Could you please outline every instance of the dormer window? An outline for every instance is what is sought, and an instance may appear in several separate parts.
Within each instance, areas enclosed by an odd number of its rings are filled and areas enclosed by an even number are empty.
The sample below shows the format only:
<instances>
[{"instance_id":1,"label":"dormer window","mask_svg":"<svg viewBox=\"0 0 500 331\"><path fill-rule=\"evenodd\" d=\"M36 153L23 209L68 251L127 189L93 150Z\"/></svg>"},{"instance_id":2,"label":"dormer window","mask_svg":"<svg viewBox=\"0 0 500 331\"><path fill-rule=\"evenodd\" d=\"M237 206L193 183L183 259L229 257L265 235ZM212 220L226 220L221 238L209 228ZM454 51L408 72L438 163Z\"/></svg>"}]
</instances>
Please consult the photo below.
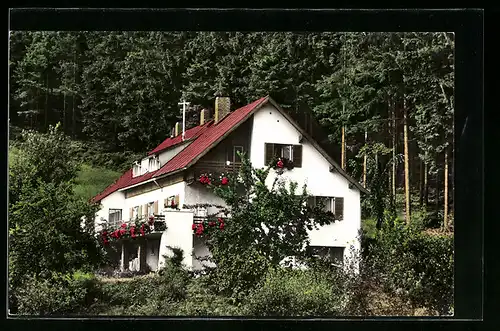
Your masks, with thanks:
<instances>
[{"instance_id":1,"label":"dormer window","mask_svg":"<svg viewBox=\"0 0 500 331\"><path fill-rule=\"evenodd\" d=\"M133 166L133 177L135 177L143 175L149 172L158 170L160 167L160 162L158 157L157 156L153 156L153 157L143 159L143 160L139 162L135 162Z\"/></svg>"},{"instance_id":2,"label":"dormer window","mask_svg":"<svg viewBox=\"0 0 500 331\"><path fill-rule=\"evenodd\" d=\"M148 171L155 171L159 169L160 167L160 165L159 158L156 156L149 159Z\"/></svg>"},{"instance_id":3,"label":"dormer window","mask_svg":"<svg viewBox=\"0 0 500 331\"><path fill-rule=\"evenodd\" d=\"M133 169L133 177L136 177L141 175L142 170L141 165L140 163L136 162L135 164L134 162Z\"/></svg>"}]
</instances>

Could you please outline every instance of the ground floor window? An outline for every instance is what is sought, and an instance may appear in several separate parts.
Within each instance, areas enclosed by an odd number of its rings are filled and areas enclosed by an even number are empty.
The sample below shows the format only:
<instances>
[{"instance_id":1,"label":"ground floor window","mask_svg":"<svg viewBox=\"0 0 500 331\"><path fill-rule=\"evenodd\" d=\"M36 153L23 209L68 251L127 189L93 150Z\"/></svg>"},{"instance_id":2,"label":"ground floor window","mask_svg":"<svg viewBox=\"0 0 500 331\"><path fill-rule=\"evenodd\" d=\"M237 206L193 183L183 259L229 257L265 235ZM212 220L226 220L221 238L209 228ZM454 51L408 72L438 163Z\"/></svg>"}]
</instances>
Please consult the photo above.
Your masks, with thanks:
<instances>
[{"instance_id":1,"label":"ground floor window","mask_svg":"<svg viewBox=\"0 0 500 331\"><path fill-rule=\"evenodd\" d=\"M331 212L335 215L335 219L340 221L343 220L344 208L344 197L331 197L315 196L311 196L308 200L308 206L313 207L321 204L324 211Z\"/></svg>"},{"instance_id":2,"label":"ground floor window","mask_svg":"<svg viewBox=\"0 0 500 331\"><path fill-rule=\"evenodd\" d=\"M337 265L343 265L344 247L337 247L317 246L308 246L308 255L315 257L324 259L328 260Z\"/></svg>"},{"instance_id":3,"label":"ground floor window","mask_svg":"<svg viewBox=\"0 0 500 331\"><path fill-rule=\"evenodd\" d=\"M114 209L110 208L109 211L109 217L108 215L109 223L112 224L116 224L120 221L122 220L122 209Z\"/></svg>"}]
</instances>

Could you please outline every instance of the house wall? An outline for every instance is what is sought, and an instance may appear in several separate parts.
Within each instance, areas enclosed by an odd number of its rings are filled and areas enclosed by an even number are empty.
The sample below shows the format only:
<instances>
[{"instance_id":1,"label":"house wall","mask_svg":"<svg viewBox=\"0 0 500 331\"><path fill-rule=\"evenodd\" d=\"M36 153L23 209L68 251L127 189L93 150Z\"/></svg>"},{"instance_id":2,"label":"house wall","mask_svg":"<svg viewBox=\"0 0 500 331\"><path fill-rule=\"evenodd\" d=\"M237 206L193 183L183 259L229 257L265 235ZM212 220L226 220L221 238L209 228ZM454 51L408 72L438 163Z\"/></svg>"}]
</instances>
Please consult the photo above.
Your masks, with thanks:
<instances>
[{"instance_id":1,"label":"house wall","mask_svg":"<svg viewBox=\"0 0 500 331\"><path fill-rule=\"evenodd\" d=\"M204 185L196 181L191 184L185 186L185 200L184 200L187 205L194 205L200 203L212 204L221 205L225 205L224 200L216 195L208 188ZM214 207L211 207L206 211L210 214L218 212L218 209Z\"/></svg>"},{"instance_id":2,"label":"house wall","mask_svg":"<svg viewBox=\"0 0 500 331\"><path fill-rule=\"evenodd\" d=\"M179 211L166 211L165 214L167 229L168 230L163 232L160 240L159 255L159 260L158 264L160 268L164 266L165 260L164 255L168 256L172 256L173 254L171 250L167 248L167 245L171 247L180 247L184 252L184 257L183 262L187 268L193 268L193 260L192 256L193 250L193 237L192 233L193 215L192 211L182 210Z\"/></svg>"},{"instance_id":3,"label":"house wall","mask_svg":"<svg viewBox=\"0 0 500 331\"><path fill-rule=\"evenodd\" d=\"M203 269L204 266L208 266L213 267L216 265L212 262L210 261L201 261L195 258L195 256L200 257L206 257L210 255L210 252L205 242L205 239L201 237L193 236L194 253L193 260L193 269L195 270L199 270Z\"/></svg>"},{"instance_id":4,"label":"house wall","mask_svg":"<svg viewBox=\"0 0 500 331\"><path fill-rule=\"evenodd\" d=\"M101 200L101 204L102 208L97 212L96 217L96 231L99 231L103 228L98 223L101 218L108 221L109 215L109 209L122 209L125 204L125 196L123 192L115 192ZM127 217L124 210L122 210L122 217L125 218Z\"/></svg>"},{"instance_id":5,"label":"house wall","mask_svg":"<svg viewBox=\"0 0 500 331\"><path fill-rule=\"evenodd\" d=\"M307 184L308 193L315 196L325 196L344 197L344 220L322 227L318 230L313 230L309 232L312 245L338 247L346 247L345 252L349 251L350 244L358 250L360 245L357 237L360 226L360 193L358 189L350 189L348 180L338 173L330 171L330 164L305 138L302 144L302 167L286 170L282 176L283 180L293 180L299 184L297 193L300 194L303 185ZM273 105L267 105L254 114L254 122L251 137L251 162L254 167L264 167L265 151L265 143L299 144L300 133ZM267 182L270 186L274 179L275 173L271 172Z\"/></svg>"},{"instance_id":6,"label":"house wall","mask_svg":"<svg viewBox=\"0 0 500 331\"><path fill-rule=\"evenodd\" d=\"M153 271L157 270L159 258L159 254L160 240L158 239L148 239L146 242L146 263L152 271Z\"/></svg>"}]
</instances>

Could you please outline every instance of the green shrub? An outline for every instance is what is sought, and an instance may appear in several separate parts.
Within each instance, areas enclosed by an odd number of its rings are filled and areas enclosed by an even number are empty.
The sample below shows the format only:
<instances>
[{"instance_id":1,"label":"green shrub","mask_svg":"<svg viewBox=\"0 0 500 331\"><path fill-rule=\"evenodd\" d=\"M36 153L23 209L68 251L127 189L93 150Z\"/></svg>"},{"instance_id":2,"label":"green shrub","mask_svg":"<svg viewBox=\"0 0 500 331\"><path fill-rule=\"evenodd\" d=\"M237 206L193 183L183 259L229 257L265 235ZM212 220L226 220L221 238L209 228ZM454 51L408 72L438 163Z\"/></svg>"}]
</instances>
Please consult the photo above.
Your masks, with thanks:
<instances>
[{"instance_id":1,"label":"green shrub","mask_svg":"<svg viewBox=\"0 0 500 331\"><path fill-rule=\"evenodd\" d=\"M183 316L235 316L242 315L242 312L239 306L235 304L233 299L223 296L214 294L211 288L210 282L206 276L202 276L192 281L187 288L187 295L186 299L172 306L170 312L172 315Z\"/></svg>"},{"instance_id":2,"label":"green shrub","mask_svg":"<svg viewBox=\"0 0 500 331\"><path fill-rule=\"evenodd\" d=\"M98 282L92 274L77 272L73 274L54 274L51 279L38 279L30 276L15 292L18 308L17 314L28 315L53 315L76 314L83 313L96 299L99 294L99 289Z\"/></svg>"},{"instance_id":3,"label":"green shrub","mask_svg":"<svg viewBox=\"0 0 500 331\"><path fill-rule=\"evenodd\" d=\"M449 314L453 300L453 265L454 261L453 246L453 236L447 235L430 235L412 227L397 223L393 228L385 228L378 233L376 240L371 245L366 267L373 268L371 274L378 277L386 291L408 299L414 307L422 306L437 310L441 314Z\"/></svg>"},{"instance_id":4,"label":"green shrub","mask_svg":"<svg viewBox=\"0 0 500 331\"><path fill-rule=\"evenodd\" d=\"M159 273L151 276L139 277L129 281L102 284L101 291L100 302L119 307L127 307L122 311L124 314L139 315L170 315L171 306L183 300L187 297L187 287L190 281L190 275L183 267L180 262L182 261L182 251L174 250L174 257L166 257L165 267L160 270ZM116 309L110 311L115 313L122 310Z\"/></svg>"},{"instance_id":5,"label":"green shrub","mask_svg":"<svg viewBox=\"0 0 500 331\"><path fill-rule=\"evenodd\" d=\"M280 268L269 271L265 277L265 280L254 290L249 295L245 301L245 311L247 315L268 316L331 316L338 315L343 309L342 305L346 298L339 289L331 282L330 282L324 273L318 272L311 270L294 270Z\"/></svg>"}]
</instances>

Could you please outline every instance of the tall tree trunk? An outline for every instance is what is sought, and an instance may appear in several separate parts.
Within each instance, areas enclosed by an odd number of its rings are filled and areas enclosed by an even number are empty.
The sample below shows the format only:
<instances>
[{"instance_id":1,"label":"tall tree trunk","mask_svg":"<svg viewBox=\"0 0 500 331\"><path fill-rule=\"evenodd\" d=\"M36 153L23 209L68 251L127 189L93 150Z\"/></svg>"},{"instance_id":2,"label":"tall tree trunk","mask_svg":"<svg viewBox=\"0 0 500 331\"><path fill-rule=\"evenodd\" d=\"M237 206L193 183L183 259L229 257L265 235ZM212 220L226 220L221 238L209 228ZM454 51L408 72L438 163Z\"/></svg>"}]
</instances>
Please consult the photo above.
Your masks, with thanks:
<instances>
[{"instance_id":1,"label":"tall tree trunk","mask_svg":"<svg viewBox=\"0 0 500 331\"><path fill-rule=\"evenodd\" d=\"M410 210L410 197L409 174L410 176L409 169L409 156L408 133L408 113L406 105L406 95L403 98L403 102L404 136L404 158L405 170L404 168L405 174L405 206L406 204L405 213L406 223L409 224L411 219Z\"/></svg>"},{"instance_id":2,"label":"tall tree trunk","mask_svg":"<svg viewBox=\"0 0 500 331\"><path fill-rule=\"evenodd\" d=\"M66 91L64 91L63 94L63 132L66 133Z\"/></svg>"},{"instance_id":3,"label":"tall tree trunk","mask_svg":"<svg viewBox=\"0 0 500 331\"><path fill-rule=\"evenodd\" d=\"M419 204L422 208L423 205L424 189L423 181L424 177L424 164L423 160L420 160L419 167Z\"/></svg>"},{"instance_id":4,"label":"tall tree trunk","mask_svg":"<svg viewBox=\"0 0 500 331\"><path fill-rule=\"evenodd\" d=\"M75 138L76 134L76 117L75 113L76 93L76 46L75 44L73 67L73 89L72 108L72 137Z\"/></svg>"},{"instance_id":5,"label":"tall tree trunk","mask_svg":"<svg viewBox=\"0 0 500 331\"><path fill-rule=\"evenodd\" d=\"M45 122L44 120L45 131L49 130L48 129L48 110L49 112L48 102L49 94L48 96L49 90L49 80L48 71L46 74L46 78L45 99Z\"/></svg>"},{"instance_id":6,"label":"tall tree trunk","mask_svg":"<svg viewBox=\"0 0 500 331\"><path fill-rule=\"evenodd\" d=\"M435 202L434 200L435 206L435 208L436 214L439 210L439 193L440 195L439 187L440 189L439 180L439 167L438 167L436 172L435 181ZM436 160L439 161L439 160L440 159ZM439 164L438 161L437 164Z\"/></svg>"},{"instance_id":7,"label":"tall tree trunk","mask_svg":"<svg viewBox=\"0 0 500 331\"><path fill-rule=\"evenodd\" d=\"M341 166L344 171L346 168L346 154L345 135L345 126L342 126L341 139Z\"/></svg>"},{"instance_id":8,"label":"tall tree trunk","mask_svg":"<svg viewBox=\"0 0 500 331\"><path fill-rule=\"evenodd\" d=\"M396 179L397 172L396 151L397 147L396 142L397 129L396 120L396 110L395 103L393 100L392 107L392 155L393 159L392 170L392 191L393 199L395 199L396 195Z\"/></svg>"},{"instance_id":9,"label":"tall tree trunk","mask_svg":"<svg viewBox=\"0 0 500 331\"><path fill-rule=\"evenodd\" d=\"M424 209L426 210L428 202L428 165L426 161L424 163L424 199L423 197Z\"/></svg>"},{"instance_id":10,"label":"tall tree trunk","mask_svg":"<svg viewBox=\"0 0 500 331\"><path fill-rule=\"evenodd\" d=\"M444 229L447 230L448 228L448 151L449 150L445 149L444 164L444 224Z\"/></svg>"},{"instance_id":11,"label":"tall tree trunk","mask_svg":"<svg viewBox=\"0 0 500 331\"><path fill-rule=\"evenodd\" d=\"M367 155L366 151L365 151L363 163L363 186L366 187L367 185ZM367 138L367 132L365 129L365 146L366 148Z\"/></svg>"}]
</instances>

